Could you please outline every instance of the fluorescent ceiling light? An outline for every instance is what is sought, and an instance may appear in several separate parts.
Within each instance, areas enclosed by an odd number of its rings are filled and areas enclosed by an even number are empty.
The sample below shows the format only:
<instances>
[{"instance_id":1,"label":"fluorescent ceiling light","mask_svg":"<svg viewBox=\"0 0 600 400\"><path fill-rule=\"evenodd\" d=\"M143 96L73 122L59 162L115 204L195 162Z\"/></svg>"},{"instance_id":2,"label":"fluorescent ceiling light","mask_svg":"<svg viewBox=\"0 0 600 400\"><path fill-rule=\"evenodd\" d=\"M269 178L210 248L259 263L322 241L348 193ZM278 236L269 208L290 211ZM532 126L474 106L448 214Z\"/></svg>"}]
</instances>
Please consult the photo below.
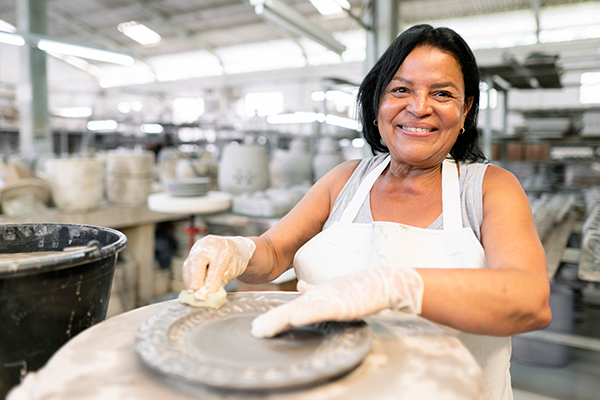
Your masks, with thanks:
<instances>
[{"instance_id":1,"label":"fluorescent ceiling light","mask_svg":"<svg viewBox=\"0 0 600 400\"><path fill-rule=\"evenodd\" d=\"M317 113L309 112L296 112L292 114L287 114L269 115L267 118L267 123L272 124L278 124L301 123L312 123L317 121Z\"/></svg>"},{"instance_id":2,"label":"fluorescent ceiling light","mask_svg":"<svg viewBox=\"0 0 600 400\"><path fill-rule=\"evenodd\" d=\"M138 69L133 71L128 70L123 73L116 72L109 74L105 77L101 78L99 83L102 88L107 88L143 84L152 83L156 81L156 75L151 71L142 70Z\"/></svg>"},{"instance_id":3,"label":"fluorescent ceiling light","mask_svg":"<svg viewBox=\"0 0 600 400\"><path fill-rule=\"evenodd\" d=\"M38 42L38 48L43 51L60 53L89 59L124 65L132 65L134 62L134 58L126 54L109 51L76 45L63 43L50 40L43 39Z\"/></svg>"},{"instance_id":4,"label":"fluorescent ceiling light","mask_svg":"<svg viewBox=\"0 0 600 400\"><path fill-rule=\"evenodd\" d=\"M352 119L341 117L334 115L330 114L325 117L325 123L336 126L359 131L361 130L358 121Z\"/></svg>"},{"instance_id":5,"label":"fluorescent ceiling light","mask_svg":"<svg viewBox=\"0 0 600 400\"><path fill-rule=\"evenodd\" d=\"M131 103L132 109L133 111L138 112L142 110L143 108L143 103L139 101L132 101Z\"/></svg>"},{"instance_id":6,"label":"fluorescent ceiling light","mask_svg":"<svg viewBox=\"0 0 600 400\"><path fill-rule=\"evenodd\" d=\"M264 17L272 22L297 35L306 37L341 55L347 48L336 40L328 33L297 12L292 8L278 0L250 0L250 3L255 6L255 13Z\"/></svg>"},{"instance_id":7,"label":"fluorescent ceiling light","mask_svg":"<svg viewBox=\"0 0 600 400\"><path fill-rule=\"evenodd\" d=\"M11 45L22 46L25 44L25 40L19 35L6 32L0 32L0 43L10 44Z\"/></svg>"},{"instance_id":8,"label":"fluorescent ceiling light","mask_svg":"<svg viewBox=\"0 0 600 400\"><path fill-rule=\"evenodd\" d=\"M282 113L284 110L284 94L280 91L274 91L272 92L259 92L247 93L245 96L245 107L247 116L252 117L256 115L262 117L270 115L276 115Z\"/></svg>"},{"instance_id":9,"label":"fluorescent ceiling light","mask_svg":"<svg viewBox=\"0 0 600 400\"><path fill-rule=\"evenodd\" d=\"M117 106L118 111L124 114L127 114L132 111L132 108L131 103L123 101L124 102L119 102Z\"/></svg>"},{"instance_id":10,"label":"fluorescent ceiling light","mask_svg":"<svg viewBox=\"0 0 600 400\"><path fill-rule=\"evenodd\" d=\"M332 15L342 13L343 9L350 10L350 4L345 0L310 0L310 1L320 14L325 15Z\"/></svg>"},{"instance_id":11,"label":"fluorescent ceiling light","mask_svg":"<svg viewBox=\"0 0 600 400\"><path fill-rule=\"evenodd\" d=\"M97 120L95 121L89 121L87 124L87 129L91 131L115 130L118 128L118 123L114 120Z\"/></svg>"},{"instance_id":12,"label":"fluorescent ceiling light","mask_svg":"<svg viewBox=\"0 0 600 400\"><path fill-rule=\"evenodd\" d=\"M59 116L69 118L79 118L90 117L92 114L92 109L88 107L71 107L69 108L60 108L52 110L52 115Z\"/></svg>"},{"instance_id":13,"label":"fluorescent ceiling light","mask_svg":"<svg viewBox=\"0 0 600 400\"><path fill-rule=\"evenodd\" d=\"M155 44L161 42L161 36L157 33L144 25L139 23L135 21L128 21L130 22L125 22L118 25L118 30L135 41L145 46Z\"/></svg>"},{"instance_id":14,"label":"fluorescent ceiling light","mask_svg":"<svg viewBox=\"0 0 600 400\"><path fill-rule=\"evenodd\" d=\"M16 27L9 23L0 19L0 31L11 32L16 32Z\"/></svg>"},{"instance_id":15,"label":"fluorescent ceiling light","mask_svg":"<svg viewBox=\"0 0 600 400\"><path fill-rule=\"evenodd\" d=\"M360 129L360 125L357 121L347 118L337 116L332 114L326 115L322 113L306 112L296 112L292 114L285 114L271 115L267 117L267 123L272 124L287 124L296 123L300 124L304 123L323 122L327 124L359 131Z\"/></svg>"},{"instance_id":16,"label":"fluorescent ceiling light","mask_svg":"<svg viewBox=\"0 0 600 400\"><path fill-rule=\"evenodd\" d=\"M159 124L142 124L140 128L142 132L149 134L159 134L163 132L164 130L163 126Z\"/></svg>"},{"instance_id":17,"label":"fluorescent ceiling light","mask_svg":"<svg viewBox=\"0 0 600 400\"><path fill-rule=\"evenodd\" d=\"M87 72L97 77L101 77L103 74L103 70L95 65L91 64L83 59L78 57L52 52L48 52L46 53L69 64L77 68Z\"/></svg>"},{"instance_id":18,"label":"fluorescent ceiling light","mask_svg":"<svg viewBox=\"0 0 600 400\"><path fill-rule=\"evenodd\" d=\"M198 97L196 98L177 98L173 100L173 122L178 123L191 123L196 121L204 114L205 110L205 103L204 98Z\"/></svg>"},{"instance_id":19,"label":"fluorescent ceiling light","mask_svg":"<svg viewBox=\"0 0 600 400\"><path fill-rule=\"evenodd\" d=\"M352 140L352 146L356 148L360 148L364 147L365 143L365 140L362 138L356 138Z\"/></svg>"}]
</instances>

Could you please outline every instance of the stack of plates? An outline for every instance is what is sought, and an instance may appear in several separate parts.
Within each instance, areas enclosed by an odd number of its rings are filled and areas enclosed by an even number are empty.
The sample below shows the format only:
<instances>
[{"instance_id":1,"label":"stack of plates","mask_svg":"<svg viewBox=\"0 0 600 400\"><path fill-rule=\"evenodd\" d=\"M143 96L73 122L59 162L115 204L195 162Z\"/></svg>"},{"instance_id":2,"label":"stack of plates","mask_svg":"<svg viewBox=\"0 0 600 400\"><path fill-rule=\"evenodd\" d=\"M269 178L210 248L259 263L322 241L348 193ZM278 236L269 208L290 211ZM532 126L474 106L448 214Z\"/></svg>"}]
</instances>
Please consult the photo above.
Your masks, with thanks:
<instances>
[{"instance_id":1,"label":"stack of plates","mask_svg":"<svg viewBox=\"0 0 600 400\"><path fill-rule=\"evenodd\" d=\"M165 184L165 188L168 195L174 197L196 197L205 196L210 189L211 180L207 177L200 177L196 178L178 179L167 180Z\"/></svg>"}]
</instances>

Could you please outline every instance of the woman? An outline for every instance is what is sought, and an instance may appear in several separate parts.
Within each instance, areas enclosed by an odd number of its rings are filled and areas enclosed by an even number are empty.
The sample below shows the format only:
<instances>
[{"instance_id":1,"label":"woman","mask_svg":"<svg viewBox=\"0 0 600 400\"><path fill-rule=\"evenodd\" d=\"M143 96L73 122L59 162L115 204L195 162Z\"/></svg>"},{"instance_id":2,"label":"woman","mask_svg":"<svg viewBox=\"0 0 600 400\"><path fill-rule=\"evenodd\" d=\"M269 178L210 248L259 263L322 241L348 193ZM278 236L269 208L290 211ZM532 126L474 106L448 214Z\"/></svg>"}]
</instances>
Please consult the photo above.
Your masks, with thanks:
<instances>
[{"instance_id":1,"label":"woman","mask_svg":"<svg viewBox=\"0 0 600 400\"><path fill-rule=\"evenodd\" d=\"M326 320L353 320L388 308L419 314L431 321L460 331L459 337L482 366L487 396L492 399L512 399L509 369L511 335L545 327L550 322L549 291L544 252L535 228L528 199L514 176L503 169L483 163L485 159L479 148L476 126L479 96L479 75L474 56L460 36L450 29L418 24L399 36L364 79L358 96L365 139L381 155L370 158L345 162L318 181L297 206L275 226L257 239L206 237L194 246L184 266L184 283L201 299L235 277L247 282L266 282L275 278L293 265L299 278L299 290L305 293L297 299L262 315L254 321L252 333L257 337L272 336L290 327Z\"/></svg>"}]
</instances>

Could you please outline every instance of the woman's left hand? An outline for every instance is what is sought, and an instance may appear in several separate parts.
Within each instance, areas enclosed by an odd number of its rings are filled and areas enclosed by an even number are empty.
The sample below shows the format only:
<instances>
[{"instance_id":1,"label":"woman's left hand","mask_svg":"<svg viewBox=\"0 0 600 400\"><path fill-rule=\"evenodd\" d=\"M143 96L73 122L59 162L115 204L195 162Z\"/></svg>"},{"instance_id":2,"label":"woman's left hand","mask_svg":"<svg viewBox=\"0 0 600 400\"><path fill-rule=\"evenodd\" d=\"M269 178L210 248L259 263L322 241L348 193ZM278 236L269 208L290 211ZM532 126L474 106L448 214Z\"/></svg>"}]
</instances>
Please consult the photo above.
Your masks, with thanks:
<instances>
[{"instance_id":1,"label":"woman's left hand","mask_svg":"<svg viewBox=\"0 0 600 400\"><path fill-rule=\"evenodd\" d=\"M257 338L271 337L291 328L326 321L348 321L360 319L388 308L405 311L420 315L423 296L423 281L419 273L414 268L398 267L377 267L367 269L354 274L336 278L318 285L311 285L303 281L299 281L298 289L302 294L297 298L258 317L253 321L251 334Z\"/></svg>"}]
</instances>

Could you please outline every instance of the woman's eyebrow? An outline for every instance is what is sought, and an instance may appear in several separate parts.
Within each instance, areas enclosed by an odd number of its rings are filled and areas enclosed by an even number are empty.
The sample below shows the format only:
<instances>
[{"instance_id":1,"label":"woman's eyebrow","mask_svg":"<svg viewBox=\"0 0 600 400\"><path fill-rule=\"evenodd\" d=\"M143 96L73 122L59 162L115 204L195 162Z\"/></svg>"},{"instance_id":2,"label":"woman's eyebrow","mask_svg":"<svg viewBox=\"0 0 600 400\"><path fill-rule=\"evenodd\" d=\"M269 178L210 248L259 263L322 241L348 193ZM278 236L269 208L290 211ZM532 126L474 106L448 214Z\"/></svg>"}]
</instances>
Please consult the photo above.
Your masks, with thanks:
<instances>
[{"instance_id":1,"label":"woman's eyebrow","mask_svg":"<svg viewBox=\"0 0 600 400\"><path fill-rule=\"evenodd\" d=\"M431 85L432 88L452 87L458 90L458 89L454 83L450 82L442 82L440 83L436 83ZM413 82L407 79L397 76L396 76L392 78L392 81L396 81L404 83L411 85L413 84Z\"/></svg>"},{"instance_id":2,"label":"woman's eyebrow","mask_svg":"<svg viewBox=\"0 0 600 400\"><path fill-rule=\"evenodd\" d=\"M409 84L413 84L413 82L404 78L396 76L392 78L392 81L397 81Z\"/></svg>"},{"instance_id":3,"label":"woman's eyebrow","mask_svg":"<svg viewBox=\"0 0 600 400\"><path fill-rule=\"evenodd\" d=\"M444 82L440 83L432 84L431 88L437 88L448 87L448 86L452 87L456 89L459 89L451 82Z\"/></svg>"}]
</instances>

